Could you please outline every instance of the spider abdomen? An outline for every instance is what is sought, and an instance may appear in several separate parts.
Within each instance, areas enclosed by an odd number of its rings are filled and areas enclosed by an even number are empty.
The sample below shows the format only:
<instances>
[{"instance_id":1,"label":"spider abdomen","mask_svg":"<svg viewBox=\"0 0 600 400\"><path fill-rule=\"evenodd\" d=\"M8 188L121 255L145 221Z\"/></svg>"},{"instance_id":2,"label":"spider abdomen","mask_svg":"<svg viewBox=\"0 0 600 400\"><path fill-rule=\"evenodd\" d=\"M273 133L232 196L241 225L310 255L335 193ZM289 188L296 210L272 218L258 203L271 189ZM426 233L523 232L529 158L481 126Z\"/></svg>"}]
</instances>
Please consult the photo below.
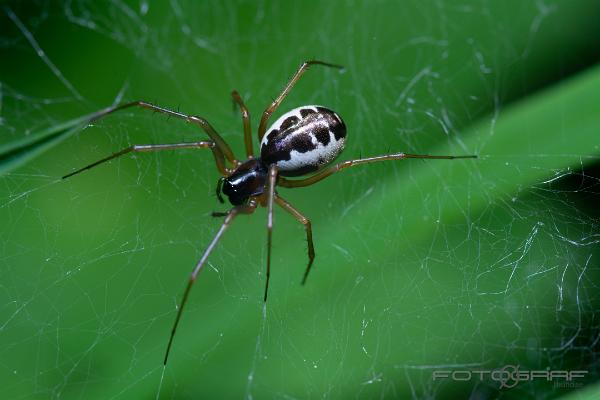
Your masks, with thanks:
<instances>
[{"instance_id":1,"label":"spider abdomen","mask_svg":"<svg viewBox=\"0 0 600 400\"><path fill-rule=\"evenodd\" d=\"M280 175L287 176L298 176L317 171L332 161L340 154L344 147L346 138L346 127L339 115L327 108L315 105L309 105L296 108L282 115L267 131L261 142L261 160L267 165L276 164Z\"/></svg>"}]
</instances>

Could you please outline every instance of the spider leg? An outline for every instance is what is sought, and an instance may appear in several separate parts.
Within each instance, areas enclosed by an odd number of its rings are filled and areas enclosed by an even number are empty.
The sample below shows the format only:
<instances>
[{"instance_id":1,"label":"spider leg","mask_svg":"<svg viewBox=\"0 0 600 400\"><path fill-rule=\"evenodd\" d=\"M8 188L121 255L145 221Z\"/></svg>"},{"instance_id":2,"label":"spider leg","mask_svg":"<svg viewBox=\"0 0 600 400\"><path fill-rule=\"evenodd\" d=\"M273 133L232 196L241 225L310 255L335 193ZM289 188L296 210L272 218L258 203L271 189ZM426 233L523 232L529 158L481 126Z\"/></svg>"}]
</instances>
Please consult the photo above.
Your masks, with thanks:
<instances>
[{"instance_id":1,"label":"spider leg","mask_svg":"<svg viewBox=\"0 0 600 400\"><path fill-rule=\"evenodd\" d=\"M244 135L244 141L246 152L247 158L253 158L253 151L251 131L251 123L250 116L249 112L242 99L238 92L234 90L231 94L235 103L239 106L242 116Z\"/></svg>"},{"instance_id":2,"label":"spider leg","mask_svg":"<svg viewBox=\"0 0 600 400\"><path fill-rule=\"evenodd\" d=\"M61 178L65 179L92 168L100 164L104 163L121 156L133 152L152 152L164 150L189 149L192 148L210 148L213 153L218 170L224 175L228 175L228 169L225 167L223 155L213 142L209 141L202 141L198 142L189 142L170 144L142 145L134 145L119 151L68 174Z\"/></svg>"},{"instance_id":3,"label":"spider leg","mask_svg":"<svg viewBox=\"0 0 600 400\"><path fill-rule=\"evenodd\" d=\"M311 65L321 65L334 68L343 69L342 66L316 60L310 60L302 63L299 68L276 99L272 103L263 113L260 122L258 130L258 135L259 143L262 139L266 130L268 120L272 113L273 113L295 85L300 78Z\"/></svg>"},{"instance_id":4,"label":"spider leg","mask_svg":"<svg viewBox=\"0 0 600 400\"><path fill-rule=\"evenodd\" d=\"M345 161L334 165L319 172L307 178L296 180L291 180L280 177L278 183L281 187L295 188L308 186L318 182L343 169L358 165L391 160L397 160L409 158L434 159L454 159L477 158L476 155L455 156L439 155L423 155L400 153L384 155Z\"/></svg>"},{"instance_id":5,"label":"spider leg","mask_svg":"<svg viewBox=\"0 0 600 400\"><path fill-rule=\"evenodd\" d=\"M178 308L176 318L171 331L164 359L164 365L166 365L174 337L192 286L196 280L198 275L207 259L210 254L225 231L231 223L237 214L250 214L254 212L257 206L256 200L251 200L248 204L232 208L227 214L220 228L190 275L189 280Z\"/></svg>"},{"instance_id":6,"label":"spider leg","mask_svg":"<svg viewBox=\"0 0 600 400\"><path fill-rule=\"evenodd\" d=\"M224 179L222 176L218 181L216 189L216 194L217 198L221 204L224 204L224 200L221 193L222 193L222 188L224 180Z\"/></svg>"},{"instance_id":7,"label":"spider leg","mask_svg":"<svg viewBox=\"0 0 600 400\"><path fill-rule=\"evenodd\" d=\"M308 256L309 260L302 281L302 285L304 285L313 263L315 257L315 253L313 244L312 233L311 221L295 208L288 202L278 195L277 196L274 201L286 211L292 215L297 221L304 225L306 232L307 239L308 245Z\"/></svg>"},{"instance_id":8,"label":"spider leg","mask_svg":"<svg viewBox=\"0 0 600 400\"><path fill-rule=\"evenodd\" d=\"M104 117L117 111L133 107L138 107L178 118L197 125L203 129L208 135L228 161L235 165L239 165L239 161L235 157L230 147L216 131L208 121L201 117L197 116L191 116L175 111L171 110L143 101L136 101L116 106L110 107L100 111L95 114L90 118L90 123Z\"/></svg>"},{"instance_id":9,"label":"spider leg","mask_svg":"<svg viewBox=\"0 0 600 400\"><path fill-rule=\"evenodd\" d=\"M274 164L269 166L267 188L267 259L266 282L264 296L264 303L267 299L270 275L271 255L272 241L273 219L273 203L276 195L275 193L275 189L277 177L277 168Z\"/></svg>"}]
</instances>

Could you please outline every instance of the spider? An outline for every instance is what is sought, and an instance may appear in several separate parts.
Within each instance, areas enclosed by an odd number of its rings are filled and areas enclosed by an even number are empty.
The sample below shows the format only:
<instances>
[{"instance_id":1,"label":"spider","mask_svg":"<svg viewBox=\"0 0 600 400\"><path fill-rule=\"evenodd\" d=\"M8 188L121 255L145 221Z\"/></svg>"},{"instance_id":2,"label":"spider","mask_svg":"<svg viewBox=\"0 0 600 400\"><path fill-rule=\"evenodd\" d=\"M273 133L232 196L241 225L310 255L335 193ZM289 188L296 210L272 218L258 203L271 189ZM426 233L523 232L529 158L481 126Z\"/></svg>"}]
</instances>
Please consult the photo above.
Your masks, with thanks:
<instances>
[{"instance_id":1,"label":"spider","mask_svg":"<svg viewBox=\"0 0 600 400\"><path fill-rule=\"evenodd\" d=\"M206 119L198 116L191 116L143 101L135 101L104 109L91 116L90 123L117 111L134 107L138 107L181 119L199 126L211 139L204 141L164 144L133 145L68 174L62 177L65 179L121 156L129 153L204 148L211 150L218 170L222 176L218 180L216 191L219 202L224 203L222 194L226 195L233 206L228 212L213 212L214 217L225 217L220 228L192 271L178 308L177 314L171 330L163 363L166 367L175 334L191 289L208 257L236 216L240 214L252 214L258 206L267 207L267 253L266 280L263 301L267 301L270 274L274 203L280 206L304 226L308 244L308 262L301 282L305 284L315 257L310 220L277 193L276 186L291 188L305 187L316 183L346 168L375 162L410 158L441 159L476 158L475 155L457 156L396 153L345 161L327 167L343 150L346 139L346 125L339 115L330 109L316 105L308 105L295 108L284 114L266 129L269 119L309 67L314 64L343 70L342 66L312 59L302 63L279 95L263 112L258 128L258 137L260 144L260 155L256 157L253 150L251 131L250 114L237 90L231 93L233 100L239 107L242 115L246 161L236 158L230 147ZM311 175L300 179L286 178Z\"/></svg>"}]
</instances>

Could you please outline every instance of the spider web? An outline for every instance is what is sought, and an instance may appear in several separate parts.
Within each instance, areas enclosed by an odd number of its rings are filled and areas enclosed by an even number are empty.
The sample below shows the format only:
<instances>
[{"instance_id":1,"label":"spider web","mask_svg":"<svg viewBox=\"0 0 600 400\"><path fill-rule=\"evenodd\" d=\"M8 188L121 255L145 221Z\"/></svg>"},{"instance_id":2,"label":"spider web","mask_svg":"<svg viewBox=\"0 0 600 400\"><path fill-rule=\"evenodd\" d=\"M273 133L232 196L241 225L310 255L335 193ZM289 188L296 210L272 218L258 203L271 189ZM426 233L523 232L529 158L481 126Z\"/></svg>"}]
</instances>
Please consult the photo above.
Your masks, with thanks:
<instances>
[{"instance_id":1,"label":"spider web","mask_svg":"<svg viewBox=\"0 0 600 400\"><path fill-rule=\"evenodd\" d=\"M587 370L587 378L575 382L574 388L598 380L599 237L597 144L586 155L567 148L560 154L540 153L535 135L527 148L505 155L489 155L499 124L515 101L591 66L599 58L589 39L598 33L585 2L539 1L530 3L481 0L462 3L353 1L346 3L215 2L211 4L173 0L167 3L77 0L61 2L7 3L0 17L0 144L112 104L139 98L209 119L239 155L243 152L240 115L232 106L229 91L239 90L253 114L253 129L264 106L275 97L299 62L313 57L346 65L345 74L314 67L286 100L281 111L302 104L323 104L338 110L350 127L345 159L396 151L481 155L478 161L388 163L345 172L307 189L280 193L312 219L317 257L306 287L298 286L306 261L304 231L279 209L276 214L273 269L268 305L262 305L266 239L264 210L238 218L218 246L192 292L166 370L160 363L186 278L219 226L209 213L224 210L214 195L218 172L206 150L144 154L119 159L63 182L58 177L129 145L199 140L204 134L178 121L135 109L98 121L28 164L0 177L0 381L7 398L216 398L348 398L559 397L569 390L538 378L501 391L496 380L433 380L434 370L500 369L510 364L526 370ZM561 126L559 136L570 136L569 126ZM483 128L466 133L476 123Z\"/></svg>"}]
</instances>

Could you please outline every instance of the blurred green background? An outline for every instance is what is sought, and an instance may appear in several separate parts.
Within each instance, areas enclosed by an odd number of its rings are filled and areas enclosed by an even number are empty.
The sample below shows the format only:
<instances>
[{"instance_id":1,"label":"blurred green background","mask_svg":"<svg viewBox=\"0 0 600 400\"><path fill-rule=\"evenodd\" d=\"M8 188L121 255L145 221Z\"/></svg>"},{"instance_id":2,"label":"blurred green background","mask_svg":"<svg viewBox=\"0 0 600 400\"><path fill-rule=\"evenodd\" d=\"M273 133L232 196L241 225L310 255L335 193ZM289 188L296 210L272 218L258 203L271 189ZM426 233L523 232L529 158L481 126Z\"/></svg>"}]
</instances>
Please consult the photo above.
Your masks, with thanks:
<instances>
[{"instance_id":1,"label":"blurred green background","mask_svg":"<svg viewBox=\"0 0 600 400\"><path fill-rule=\"evenodd\" d=\"M0 9L0 256L0 384L3 398L18 399L245 398L557 398L598 380L599 372L599 145L600 46L600 4L595 1L301 1L72 1L3 2ZM266 251L265 211L261 209L250 217L239 217L218 246L192 292L166 369L161 368L164 350L186 278L221 223L209 213L224 210L214 195L218 175L210 154L203 149L128 156L62 182L60 176L131 144L164 143L204 139L204 133L179 121L140 110L122 112L73 133L77 118L114 103L140 99L207 118L241 156L243 149L239 112L233 107L229 92L238 89L252 113L254 130L261 113L303 60L316 58L345 65L344 73L315 67L305 75L277 113L304 104L323 104L341 113L350 132L344 159L399 151L444 154L479 154L479 160L391 162L348 170L307 189L281 189L279 193L312 219L317 257L306 287L299 285L306 262L304 229L280 209L275 216L274 259L268 305L262 305ZM540 379L502 389L496 381L433 379L434 370L498 369L510 364L525 370L588 370L588 375L567 387ZM591 388L580 396L591 399L599 391Z\"/></svg>"}]
</instances>

